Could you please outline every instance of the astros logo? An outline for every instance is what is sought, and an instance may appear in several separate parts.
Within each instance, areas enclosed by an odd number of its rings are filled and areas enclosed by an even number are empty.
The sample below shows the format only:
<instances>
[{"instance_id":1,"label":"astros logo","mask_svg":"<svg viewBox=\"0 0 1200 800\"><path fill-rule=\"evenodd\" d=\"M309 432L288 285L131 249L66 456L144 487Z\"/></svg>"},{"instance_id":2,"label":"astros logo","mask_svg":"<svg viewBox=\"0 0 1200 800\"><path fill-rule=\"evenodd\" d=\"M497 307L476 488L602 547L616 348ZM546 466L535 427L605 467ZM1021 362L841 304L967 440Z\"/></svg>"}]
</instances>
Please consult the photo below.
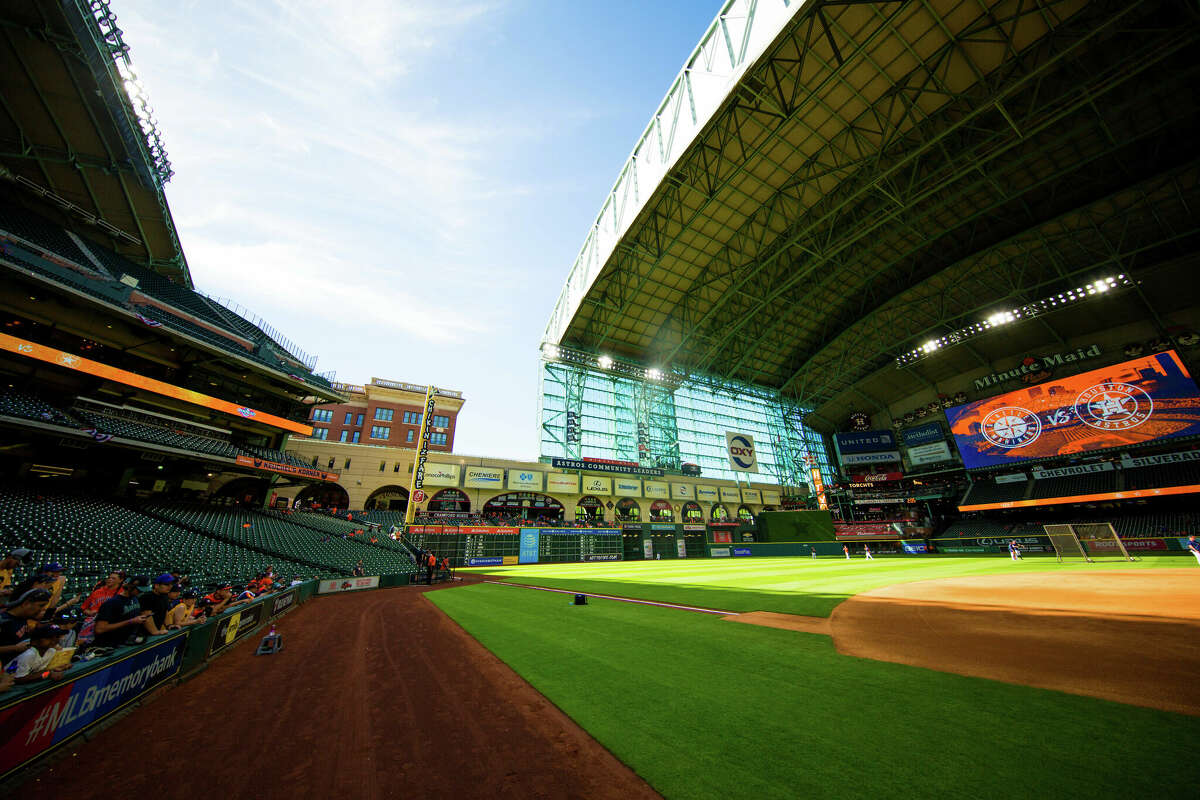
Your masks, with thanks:
<instances>
[{"instance_id":1,"label":"astros logo","mask_svg":"<svg viewBox=\"0 0 1200 800\"><path fill-rule=\"evenodd\" d=\"M1125 383L1100 383L1086 389L1077 396L1074 410L1081 421L1094 428L1111 431L1132 429L1147 421L1153 413L1153 401L1149 394L1139 387Z\"/></svg>"},{"instance_id":2,"label":"astros logo","mask_svg":"<svg viewBox=\"0 0 1200 800\"><path fill-rule=\"evenodd\" d=\"M1007 449L1022 447L1032 443L1041 435L1041 423L1037 415L1023 408L1017 407L1001 407L989 413L980 424L980 432L988 442L999 447Z\"/></svg>"}]
</instances>

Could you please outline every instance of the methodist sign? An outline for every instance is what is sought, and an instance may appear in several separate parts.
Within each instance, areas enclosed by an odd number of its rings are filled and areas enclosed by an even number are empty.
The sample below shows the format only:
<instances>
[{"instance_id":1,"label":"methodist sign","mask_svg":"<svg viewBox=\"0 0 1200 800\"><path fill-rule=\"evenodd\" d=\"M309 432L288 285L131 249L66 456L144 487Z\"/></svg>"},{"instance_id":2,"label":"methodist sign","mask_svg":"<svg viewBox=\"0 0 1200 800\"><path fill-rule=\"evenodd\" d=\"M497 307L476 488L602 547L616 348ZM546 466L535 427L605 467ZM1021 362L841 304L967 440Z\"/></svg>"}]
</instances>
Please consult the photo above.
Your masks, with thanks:
<instances>
[{"instance_id":1,"label":"methodist sign","mask_svg":"<svg viewBox=\"0 0 1200 800\"><path fill-rule=\"evenodd\" d=\"M748 472L758 472L757 455L753 437L747 434L726 431L727 451L731 469L735 471Z\"/></svg>"}]
</instances>

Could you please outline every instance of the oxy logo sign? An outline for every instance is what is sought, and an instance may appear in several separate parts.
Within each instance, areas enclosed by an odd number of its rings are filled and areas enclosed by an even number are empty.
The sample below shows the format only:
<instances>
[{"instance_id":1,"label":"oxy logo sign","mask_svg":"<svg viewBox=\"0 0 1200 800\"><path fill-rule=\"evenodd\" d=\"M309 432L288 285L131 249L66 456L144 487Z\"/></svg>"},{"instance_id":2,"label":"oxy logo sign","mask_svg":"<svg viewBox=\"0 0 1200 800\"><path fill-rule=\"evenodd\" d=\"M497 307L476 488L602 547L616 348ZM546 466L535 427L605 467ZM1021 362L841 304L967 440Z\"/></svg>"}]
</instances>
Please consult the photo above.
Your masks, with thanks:
<instances>
[{"instance_id":1,"label":"oxy logo sign","mask_svg":"<svg viewBox=\"0 0 1200 800\"><path fill-rule=\"evenodd\" d=\"M735 432L726 432L727 446L727 452L732 470L747 472L758 472L756 450L753 437L749 435Z\"/></svg>"}]
</instances>

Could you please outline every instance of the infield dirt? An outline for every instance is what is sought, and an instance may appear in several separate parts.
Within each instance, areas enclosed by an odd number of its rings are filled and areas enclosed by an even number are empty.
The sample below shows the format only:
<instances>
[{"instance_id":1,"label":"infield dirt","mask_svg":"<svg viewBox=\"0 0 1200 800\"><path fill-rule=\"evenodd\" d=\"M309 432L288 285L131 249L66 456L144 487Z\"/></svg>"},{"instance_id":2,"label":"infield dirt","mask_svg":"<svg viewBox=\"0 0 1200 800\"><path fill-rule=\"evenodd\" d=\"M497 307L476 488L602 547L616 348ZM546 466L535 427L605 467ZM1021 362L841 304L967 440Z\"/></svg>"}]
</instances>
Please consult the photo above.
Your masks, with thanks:
<instances>
[{"instance_id":1,"label":"infield dirt","mask_svg":"<svg viewBox=\"0 0 1200 800\"><path fill-rule=\"evenodd\" d=\"M318 598L279 620L285 648L273 656L253 655L259 636L252 636L191 681L167 691L88 741L69 745L66 755L22 787L31 796L84 798L114 791L135 796L171 795L242 798L350 797L359 798L425 797L584 798L659 798L654 790L533 688L424 598L425 588L410 587Z\"/></svg>"},{"instance_id":2,"label":"infield dirt","mask_svg":"<svg viewBox=\"0 0 1200 800\"><path fill-rule=\"evenodd\" d=\"M897 584L858 594L837 606L829 620L781 614L746 613L729 620L831 635L838 653L1084 695L1200 716L1200 569L1128 570L1124 571L1032 573L940 579Z\"/></svg>"}]
</instances>

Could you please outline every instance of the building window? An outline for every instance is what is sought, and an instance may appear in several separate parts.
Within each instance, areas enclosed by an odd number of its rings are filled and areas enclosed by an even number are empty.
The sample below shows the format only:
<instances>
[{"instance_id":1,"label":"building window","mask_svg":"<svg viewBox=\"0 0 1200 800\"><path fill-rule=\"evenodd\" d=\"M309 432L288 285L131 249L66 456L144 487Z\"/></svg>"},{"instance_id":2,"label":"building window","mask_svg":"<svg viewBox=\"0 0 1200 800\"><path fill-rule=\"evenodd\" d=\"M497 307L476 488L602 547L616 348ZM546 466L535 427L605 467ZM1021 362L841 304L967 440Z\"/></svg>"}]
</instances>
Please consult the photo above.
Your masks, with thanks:
<instances>
[{"instance_id":1,"label":"building window","mask_svg":"<svg viewBox=\"0 0 1200 800\"><path fill-rule=\"evenodd\" d=\"M312 433L312 437L317 439L326 440L328 436L328 429L324 428L314 428Z\"/></svg>"},{"instance_id":2,"label":"building window","mask_svg":"<svg viewBox=\"0 0 1200 800\"><path fill-rule=\"evenodd\" d=\"M334 467L335 462L335 458L331 456L328 460L327 465L327 469L333 469Z\"/></svg>"},{"instance_id":3,"label":"building window","mask_svg":"<svg viewBox=\"0 0 1200 800\"><path fill-rule=\"evenodd\" d=\"M387 409L376 407L374 414L374 419L378 421L392 421L394 413L392 409Z\"/></svg>"},{"instance_id":4,"label":"building window","mask_svg":"<svg viewBox=\"0 0 1200 800\"><path fill-rule=\"evenodd\" d=\"M348 436L349 432L344 428L340 433L339 442L348 442Z\"/></svg>"},{"instance_id":5,"label":"building window","mask_svg":"<svg viewBox=\"0 0 1200 800\"><path fill-rule=\"evenodd\" d=\"M352 443L359 443L360 439L360 431L354 431L352 435Z\"/></svg>"},{"instance_id":6,"label":"building window","mask_svg":"<svg viewBox=\"0 0 1200 800\"><path fill-rule=\"evenodd\" d=\"M398 473L400 469L400 463L396 462L394 466L393 471L394 473Z\"/></svg>"},{"instance_id":7,"label":"building window","mask_svg":"<svg viewBox=\"0 0 1200 800\"><path fill-rule=\"evenodd\" d=\"M345 461L344 465L344 469L349 469L351 464L351 459L349 458L348 457Z\"/></svg>"},{"instance_id":8,"label":"building window","mask_svg":"<svg viewBox=\"0 0 1200 800\"><path fill-rule=\"evenodd\" d=\"M314 409L312 415L312 420L318 422L331 422L333 411L329 409Z\"/></svg>"},{"instance_id":9,"label":"building window","mask_svg":"<svg viewBox=\"0 0 1200 800\"><path fill-rule=\"evenodd\" d=\"M352 412L346 412L344 419L344 425L352 425L353 421L353 416L354 416Z\"/></svg>"},{"instance_id":10,"label":"building window","mask_svg":"<svg viewBox=\"0 0 1200 800\"><path fill-rule=\"evenodd\" d=\"M422 412L417 412L405 411L403 414L403 422L406 424L419 425L421 422Z\"/></svg>"},{"instance_id":11,"label":"building window","mask_svg":"<svg viewBox=\"0 0 1200 800\"><path fill-rule=\"evenodd\" d=\"M364 418L364 414L359 413L356 418L356 426L361 427L363 424Z\"/></svg>"},{"instance_id":12,"label":"building window","mask_svg":"<svg viewBox=\"0 0 1200 800\"><path fill-rule=\"evenodd\" d=\"M316 467L318 464L318 456L313 455L311 462L312 467Z\"/></svg>"},{"instance_id":13,"label":"building window","mask_svg":"<svg viewBox=\"0 0 1200 800\"><path fill-rule=\"evenodd\" d=\"M370 438L375 439L380 439L385 440L389 438L390 432L390 426L372 426L370 434Z\"/></svg>"},{"instance_id":14,"label":"building window","mask_svg":"<svg viewBox=\"0 0 1200 800\"><path fill-rule=\"evenodd\" d=\"M433 426L442 428L449 427L449 419L447 415L432 415L432 422Z\"/></svg>"},{"instance_id":15,"label":"building window","mask_svg":"<svg viewBox=\"0 0 1200 800\"><path fill-rule=\"evenodd\" d=\"M415 431L409 428L406 435L406 442L411 444L414 440Z\"/></svg>"},{"instance_id":16,"label":"building window","mask_svg":"<svg viewBox=\"0 0 1200 800\"><path fill-rule=\"evenodd\" d=\"M445 445L447 440L447 434L443 433L432 433L429 438L430 444L433 445Z\"/></svg>"},{"instance_id":17,"label":"building window","mask_svg":"<svg viewBox=\"0 0 1200 800\"><path fill-rule=\"evenodd\" d=\"M379 471L384 473L386 465L386 462L382 461L380 462Z\"/></svg>"}]
</instances>

